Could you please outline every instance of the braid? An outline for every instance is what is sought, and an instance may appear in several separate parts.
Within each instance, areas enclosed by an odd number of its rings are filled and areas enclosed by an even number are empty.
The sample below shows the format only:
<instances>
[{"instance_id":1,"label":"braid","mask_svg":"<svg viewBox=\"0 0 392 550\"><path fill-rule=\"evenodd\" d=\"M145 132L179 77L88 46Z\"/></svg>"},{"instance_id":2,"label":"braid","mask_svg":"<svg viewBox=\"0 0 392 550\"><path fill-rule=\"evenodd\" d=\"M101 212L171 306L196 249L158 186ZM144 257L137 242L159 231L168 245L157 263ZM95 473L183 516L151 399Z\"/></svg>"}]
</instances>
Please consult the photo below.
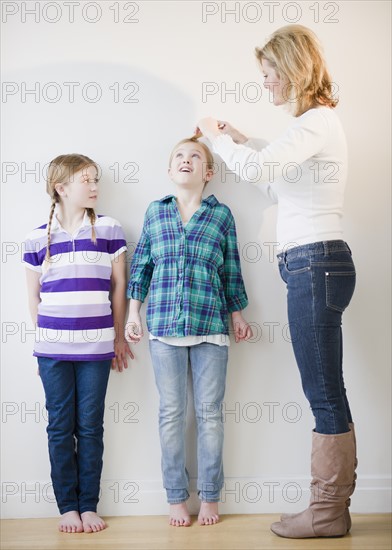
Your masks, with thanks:
<instances>
[{"instance_id":1,"label":"braid","mask_svg":"<svg viewBox=\"0 0 392 550\"><path fill-rule=\"evenodd\" d=\"M48 224L47 225L47 246L45 258L45 262L50 262L50 240L51 226L54 213L56 204L56 203L53 199L51 206Z\"/></svg>"},{"instance_id":2,"label":"braid","mask_svg":"<svg viewBox=\"0 0 392 550\"><path fill-rule=\"evenodd\" d=\"M90 208L87 208L86 210L92 226L92 235L91 239L94 244L97 244L96 232L95 229L96 215L94 209Z\"/></svg>"}]
</instances>

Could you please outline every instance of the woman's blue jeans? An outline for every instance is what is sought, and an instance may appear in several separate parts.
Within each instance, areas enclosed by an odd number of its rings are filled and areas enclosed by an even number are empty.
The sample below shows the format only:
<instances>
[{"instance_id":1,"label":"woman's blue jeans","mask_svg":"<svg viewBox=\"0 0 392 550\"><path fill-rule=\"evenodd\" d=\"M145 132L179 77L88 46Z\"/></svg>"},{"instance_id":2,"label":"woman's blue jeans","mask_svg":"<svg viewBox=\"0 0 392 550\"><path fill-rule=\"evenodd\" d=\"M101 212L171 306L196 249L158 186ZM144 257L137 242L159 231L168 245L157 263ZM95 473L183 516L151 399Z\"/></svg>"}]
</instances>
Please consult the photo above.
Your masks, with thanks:
<instances>
[{"instance_id":1,"label":"woman's blue jeans","mask_svg":"<svg viewBox=\"0 0 392 550\"><path fill-rule=\"evenodd\" d=\"M187 347L174 346L155 340L150 340L150 349L156 382L160 397L159 418L159 428L162 456L161 463L164 485L169 503L174 504L186 501L189 497L189 476L186 467L185 439L186 429L187 394L188 366L191 371L193 382L194 402L197 426L198 492L202 502L218 502L224 478L222 457L224 432L222 413L222 402L224 397L228 354L228 347L205 343Z\"/></svg>"},{"instance_id":2,"label":"woman's blue jeans","mask_svg":"<svg viewBox=\"0 0 392 550\"><path fill-rule=\"evenodd\" d=\"M343 352L342 337L342 314L350 302L354 291L356 276L350 249L344 241L338 240L313 243L293 248L278 255L280 274L287 287L288 315L292 344L301 377L303 390L309 402L316 421L315 431L322 434L336 434L348 432L352 419L345 388L342 369Z\"/></svg>"},{"instance_id":3,"label":"woman's blue jeans","mask_svg":"<svg viewBox=\"0 0 392 550\"><path fill-rule=\"evenodd\" d=\"M52 482L60 514L70 511L82 513L86 511L96 511L99 498L103 450L103 426L104 404L110 369L111 361L60 361L38 356L39 372L44 387L48 417L48 425L47 430Z\"/></svg>"}]
</instances>

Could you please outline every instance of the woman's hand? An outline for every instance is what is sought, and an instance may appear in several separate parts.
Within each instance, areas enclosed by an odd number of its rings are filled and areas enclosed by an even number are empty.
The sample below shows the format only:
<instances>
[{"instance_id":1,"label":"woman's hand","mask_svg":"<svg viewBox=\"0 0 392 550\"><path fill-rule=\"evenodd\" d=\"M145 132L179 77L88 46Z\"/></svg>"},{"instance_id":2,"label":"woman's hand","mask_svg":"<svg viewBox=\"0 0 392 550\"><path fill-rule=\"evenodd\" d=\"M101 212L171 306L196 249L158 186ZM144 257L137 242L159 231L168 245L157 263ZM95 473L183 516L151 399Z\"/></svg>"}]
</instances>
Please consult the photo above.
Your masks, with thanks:
<instances>
[{"instance_id":1,"label":"woman's hand","mask_svg":"<svg viewBox=\"0 0 392 550\"><path fill-rule=\"evenodd\" d=\"M242 144L249 140L248 139L245 135L241 133L236 129L229 123L225 121L218 121L218 126L222 134L226 134L230 136L236 144Z\"/></svg>"},{"instance_id":2,"label":"woman's hand","mask_svg":"<svg viewBox=\"0 0 392 550\"><path fill-rule=\"evenodd\" d=\"M134 356L131 350L130 350L128 342L123 338L118 339L120 340L115 340L114 344L115 358L112 359L111 368L120 372L129 367L127 362L128 356L132 359L134 359Z\"/></svg>"},{"instance_id":3,"label":"woman's hand","mask_svg":"<svg viewBox=\"0 0 392 550\"><path fill-rule=\"evenodd\" d=\"M227 134L232 138L234 142L239 144L244 143L249 139L237 130L226 121L217 120L211 117L200 119L195 132L196 134L200 133L206 137L211 140L215 137L222 134Z\"/></svg>"},{"instance_id":4,"label":"woman's hand","mask_svg":"<svg viewBox=\"0 0 392 550\"><path fill-rule=\"evenodd\" d=\"M221 132L218 125L218 121L212 117L208 117L200 120L195 131L195 134L201 134L210 140L213 140L214 137L219 136Z\"/></svg>"},{"instance_id":5,"label":"woman's hand","mask_svg":"<svg viewBox=\"0 0 392 550\"><path fill-rule=\"evenodd\" d=\"M251 327L243 317L241 311L237 311L232 313L232 321L236 343L245 340L245 341L253 337L253 333Z\"/></svg>"}]
</instances>

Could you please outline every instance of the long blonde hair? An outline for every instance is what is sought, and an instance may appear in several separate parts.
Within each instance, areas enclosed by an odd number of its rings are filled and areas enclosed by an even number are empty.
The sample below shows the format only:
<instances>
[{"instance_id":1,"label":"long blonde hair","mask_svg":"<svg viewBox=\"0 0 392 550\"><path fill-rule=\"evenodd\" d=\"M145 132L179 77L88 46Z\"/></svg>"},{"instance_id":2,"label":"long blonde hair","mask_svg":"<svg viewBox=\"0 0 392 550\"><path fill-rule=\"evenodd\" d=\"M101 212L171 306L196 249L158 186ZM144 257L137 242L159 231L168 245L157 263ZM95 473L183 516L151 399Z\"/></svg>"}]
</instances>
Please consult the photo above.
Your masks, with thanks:
<instances>
[{"instance_id":1,"label":"long blonde hair","mask_svg":"<svg viewBox=\"0 0 392 550\"><path fill-rule=\"evenodd\" d=\"M57 184L65 184L71 180L75 173L90 166L95 167L98 172L98 167L96 163L88 157L80 154L66 154L57 157L51 161L48 168L46 190L52 200L51 205L48 224L47 225L47 244L45 262L50 262L51 255L50 252L51 227L56 204L60 202L60 196L55 188ZM92 227L92 241L96 244L96 234L94 226L96 221L96 215L94 209L90 208L86 208Z\"/></svg>"},{"instance_id":2,"label":"long blonde hair","mask_svg":"<svg viewBox=\"0 0 392 550\"><path fill-rule=\"evenodd\" d=\"M316 35L309 29L301 25L289 25L279 29L273 33L264 47L255 49L256 56L261 64L263 58L272 65L279 77L287 80L287 90L285 97L294 116L299 116L311 108L320 105L335 108L339 99L333 97L332 82L324 59L321 45Z\"/></svg>"}]
</instances>

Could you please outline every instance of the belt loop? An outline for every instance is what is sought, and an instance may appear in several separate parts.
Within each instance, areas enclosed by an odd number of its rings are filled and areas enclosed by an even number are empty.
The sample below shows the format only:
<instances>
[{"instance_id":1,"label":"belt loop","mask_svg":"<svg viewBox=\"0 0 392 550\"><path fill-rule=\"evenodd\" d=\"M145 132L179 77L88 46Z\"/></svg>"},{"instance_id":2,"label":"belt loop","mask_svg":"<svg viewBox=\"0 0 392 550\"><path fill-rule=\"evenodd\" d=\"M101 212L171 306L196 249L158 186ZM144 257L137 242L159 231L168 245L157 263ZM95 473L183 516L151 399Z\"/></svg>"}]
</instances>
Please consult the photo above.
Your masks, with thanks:
<instances>
[{"instance_id":1,"label":"belt loop","mask_svg":"<svg viewBox=\"0 0 392 550\"><path fill-rule=\"evenodd\" d=\"M324 255L327 256L329 255L329 252L328 241L323 241Z\"/></svg>"}]
</instances>

